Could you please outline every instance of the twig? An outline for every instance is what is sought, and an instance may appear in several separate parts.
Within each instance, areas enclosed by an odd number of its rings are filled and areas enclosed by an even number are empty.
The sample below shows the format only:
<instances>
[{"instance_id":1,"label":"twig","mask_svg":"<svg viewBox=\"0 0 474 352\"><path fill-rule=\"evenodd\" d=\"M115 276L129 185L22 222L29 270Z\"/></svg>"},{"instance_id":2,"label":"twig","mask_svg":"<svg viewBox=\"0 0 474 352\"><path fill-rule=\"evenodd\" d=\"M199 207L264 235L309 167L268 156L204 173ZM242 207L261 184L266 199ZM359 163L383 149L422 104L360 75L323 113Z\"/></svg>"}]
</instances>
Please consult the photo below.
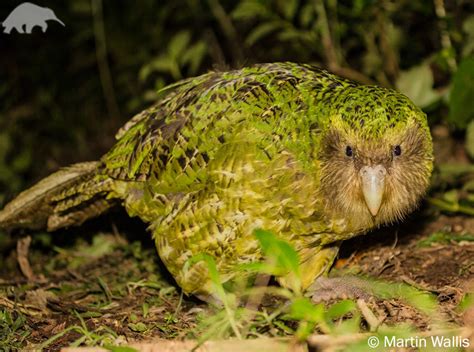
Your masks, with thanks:
<instances>
[{"instance_id":1,"label":"twig","mask_svg":"<svg viewBox=\"0 0 474 352\"><path fill-rule=\"evenodd\" d=\"M374 314L367 305L365 301L366 300L360 299L357 300L357 305L368 324L369 326L369 330L372 332L376 331L376 330L381 323L382 319L376 317Z\"/></svg>"},{"instance_id":2,"label":"twig","mask_svg":"<svg viewBox=\"0 0 474 352\"><path fill-rule=\"evenodd\" d=\"M182 290L179 297L178 305L176 307L174 314L176 316L178 315L181 309L183 301L184 293Z\"/></svg>"},{"instance_id":3,"label":"twig","mask_svg":"<svg viewBox=\"0 0 474 352\"><path fill-rule=\"evenodd\" d=\"M217 69L219 71L223 71L227 69L226 61L224 53L220 43L215 33L212 29L207 29L204 33L205 38L208 43L210 48L209 52L213 62L215 63L213 69Z\"/></svg>"},{"instance_id":4,"label":"twig","mask_svg":"<svg viewBox=\"0 0 474 352\"><path fill-rule=\"evenodd\" d=\"M23 274L30 282L35 280L35 276L31 268L28 258L29 249L31 242L31 235L21 239L17 243L17 259L20 269Z\"/></svg>"},{"instance_id":5,"label":"twig","mask_svg":"<svg viewBox=\"0 0 474 352\"><path fill-rule=\"evenodd\" d=\"M326 11L324 4L324 1L316 1L315 6L319 18L321 22L320 28L322 39L322 43L324 48L324 52L328 66L332 70L340 67L339 60L336 52L334 47Z\"/></svg>"},{"instance_id":6,"label":"twig","mask_svg":"<svg viewBox=\"0 0 474 352\"><path fill-rule=\"evenodd\" d=\"M218 0L208 0L211 11L218 22L222 30L226 36L230 45L230 49L232 50L234 58L237 63L242 63L244 56L240 47L238 39L238 34L231 20Z\"/></svg>"},{"instance_id":7,"label":"twig","mask_svg":"<svg viewBox=\"0 0 474 352\"><path fill-rule=\"evenodd\" d=\"M250 310L257 311L262 299L265 292L264 290L256 290L255 294L249 296L249 298L245 306L245 308ZM269 282L270 278L270 276L265 274L259 274L256 278L254 285L256 287L261 287L263 288L267 286Z\"/></svg>"},{"instance_id":8,"label":"twig","mask_svg":"<svg viewBox=\"0 0 474 352\"><path fill-rule=\"evenodd\" d=\"M370 85L374 85L376 83L372 79L360 72L347 67L329 67L331 71L338 75L342 76L354 81L364 84Z\"/></svg>"},{"instance_id":9,"label":"twig","mask_svg":"<svg viewBox=\"0 0 474 352\"><path fill-rule=\"evenodd\" d=\"M31 305L23 304L14 302L5 297L0 296L0 306L2 306L8 309L15 310L16 310L26 315L31 316L36 316L41 314L42 313L40 309Z\"/></svg>"},{"instance_id":10,"label":"twig","mask_svg":"<svg viewBox=\"0 0 474 352\"><path fill-rule=\"evenodd\" d=\"M315 8L321 23L320 29L322 38L322 43L324 48L324 52L326 63L329 69L336 74L361 83L370 85L376 83L362 73L347 67L342 67L340 63L339 56L334 45L325 7L324 6L324 1L315 1Z\"/></svg>"},{"instance_id":11,"label":"twig","mask_svg":"<svg viewBox=\"0 0 474 352\"><path fill-rule=\"evenodd\" d=\"M409 277L405 275L403 275L399 278L403 281L409 285L419 290L434 293L436 294L439 293L439 290L435 288L431 287L428 286L422 283L419 283L415 281Z\"/></svg>"},{"instance_id":12,"label":"twig","mask_svg":"<svg viewBox=\"0 0 474 352\"><path fill-rule=\"evenodd\" d=\"M266 290L256 290L254 294L250 295L246 303L245 307L249 314L246 320L249 322L251 322L255 316L262 301L265 291ZM264 274L259 274L256 278L254 285L260 288L265 288L268 284L271 276ZM247 337L249 325L242 330L242 336Z\"/></svg>"},{"instance_id":13,"label":"twig","mask_svg":"<svg viewBox=\"0 0 474 352\"><path fill-rule=\"evenodd\" d=\"M338 17L338 0L327 0L328 7L328 11L326 11L329 15L327 16L328 18L329 29L334 28L339 28ZM330 30L331 38L335 52L338 54L338 59L342 67L347 63L342 53L340 33L338 31Z\"/></svg>"},{"instance_id":14,"label":"twig","mask_svg":"<svg viewBox=\"0 0 474 352\"><path fill-rule=\"evenodd\" d=\"M107 51L105 31L104 29L103 12L102 0L91 0L91 5L93 17L93 21L94 35L96 47L96 55L100 79L106 103L109 116L113 121L120 121L120 113L116 98L109 66L107 59Z\"/></svg>"}]
</instances>

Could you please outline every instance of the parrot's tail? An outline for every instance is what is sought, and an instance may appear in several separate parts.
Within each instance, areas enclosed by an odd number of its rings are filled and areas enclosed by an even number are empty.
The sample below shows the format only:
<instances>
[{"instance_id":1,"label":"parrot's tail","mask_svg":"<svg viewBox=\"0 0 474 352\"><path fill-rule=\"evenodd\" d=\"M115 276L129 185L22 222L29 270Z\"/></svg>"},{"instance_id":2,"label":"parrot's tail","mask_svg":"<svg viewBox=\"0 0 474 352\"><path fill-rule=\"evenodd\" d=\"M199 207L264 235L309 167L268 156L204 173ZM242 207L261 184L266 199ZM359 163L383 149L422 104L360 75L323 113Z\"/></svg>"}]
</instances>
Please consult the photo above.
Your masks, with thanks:
<instances>
[{"instance_id":1,"label":"parrot's tail","mask_svg":"<svg viewBox=\"0 0 474 352\"><path fill-rule=\"evenodd\" d=\"M99 215L116 204L114 200L107 197L113 186L113 179L97 176L99 162L86 162L76 164L60 170L47 177L25 191L21 193L0 211L0 227L5 229L22 228L36 229L45 228L49 231L64 227L82 224L85 220Z\"/></svg>"}]
</instances>

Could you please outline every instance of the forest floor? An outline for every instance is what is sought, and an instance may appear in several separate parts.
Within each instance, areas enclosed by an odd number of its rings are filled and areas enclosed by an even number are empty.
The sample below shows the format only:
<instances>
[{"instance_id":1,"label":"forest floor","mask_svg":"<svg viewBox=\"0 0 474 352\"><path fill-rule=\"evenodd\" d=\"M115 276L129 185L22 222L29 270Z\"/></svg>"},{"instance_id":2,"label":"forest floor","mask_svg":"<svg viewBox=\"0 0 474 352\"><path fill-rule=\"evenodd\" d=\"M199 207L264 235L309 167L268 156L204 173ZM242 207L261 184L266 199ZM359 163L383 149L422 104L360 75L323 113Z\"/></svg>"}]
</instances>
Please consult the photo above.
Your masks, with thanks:
<instances>
[{"instance_id":1,"label":"forest floor","mask_svg":"<svg viewBox=\"0 0 474 352\"><path fill-rule=\"evenodd\" d=\"M157 339L193 339L199 334L201 322L216 311L200 301L182 296L168 278L159 275L163 270L151 241L133 242L121 235L110 233L100 233L86 240L77 233L69 233L69 241L57 239L64 233L58 233L53 240L50 235L40 234L30 247L27 258L22 257L21 240L10 252L0 271L0 305L11 318L10 327L2 326L3 344L21 348L37 346L48 341L44 347L50 351L82 342L89 345L127 343ZM461 314L458 308L461 300L467 292L474 292L474 218L442 215L420 221L420 215L398 228L386 228L369 235L349 241L343 245L339 259L335 263L336 271L344 270L393 282L403 282L435 295L446 321L460 326L474 326L474 312ZM370 307L387 324L410 323L421 331L431 328L429 320L413 307L397 299L370 301ZM266 326L257 333L272 336L285 336L287 332ZM267 303L265 309L272 311L271 304ZM281 305L282 301L274 300L275 304Z\"/></svg>"}]
</instances>

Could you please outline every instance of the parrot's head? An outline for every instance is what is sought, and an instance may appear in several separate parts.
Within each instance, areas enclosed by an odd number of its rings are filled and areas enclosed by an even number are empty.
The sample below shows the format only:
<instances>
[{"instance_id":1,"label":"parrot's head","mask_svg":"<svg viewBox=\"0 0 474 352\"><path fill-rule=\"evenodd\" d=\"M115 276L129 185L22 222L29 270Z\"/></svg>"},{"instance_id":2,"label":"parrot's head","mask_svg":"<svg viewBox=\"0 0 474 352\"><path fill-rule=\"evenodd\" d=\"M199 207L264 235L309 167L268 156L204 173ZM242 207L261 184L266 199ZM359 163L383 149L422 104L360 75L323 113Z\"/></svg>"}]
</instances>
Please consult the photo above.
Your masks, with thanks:
<instances>
[{"instance_id":1,"label":"parrot's head","mask_svg":"<svg viewBox=\"0 0 474 352\"><path fill-rule=\"evenodd\" d=\"M432 142L425 114L403 95L393 90L371 86L353 86L346 89L335 97L331 104L328 123L323 129L320 152L321 168L321 190L328 206L354 220L352 222L362 227L369 225L375 226L399 220L415 208L428 187L433 165Z\"/></svg>"}]
</instances>

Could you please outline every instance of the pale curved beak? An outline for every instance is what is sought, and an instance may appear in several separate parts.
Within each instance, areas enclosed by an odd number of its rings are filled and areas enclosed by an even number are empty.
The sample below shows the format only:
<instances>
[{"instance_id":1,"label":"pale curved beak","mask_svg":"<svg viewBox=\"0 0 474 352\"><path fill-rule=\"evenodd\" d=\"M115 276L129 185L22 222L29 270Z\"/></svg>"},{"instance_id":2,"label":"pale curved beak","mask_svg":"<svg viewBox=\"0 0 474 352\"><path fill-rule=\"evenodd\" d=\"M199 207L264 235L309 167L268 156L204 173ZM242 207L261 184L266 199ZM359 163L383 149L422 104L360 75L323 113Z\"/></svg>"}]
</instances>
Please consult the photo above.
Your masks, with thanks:
<instances>
[{"instance_id":1,"label":"pale curved beak","mask_svg":"<svg viewBox=\"0 0 474 352\"><path fill-rule=\"evenodd\" d=\"M365 166L360 169L359 173L361 178L362 184L362 191L368 208L370 212L375 217L379 211L384 193L386 170L382 165L376 165L374 166Z\"/></svg>"}]
</instances>

